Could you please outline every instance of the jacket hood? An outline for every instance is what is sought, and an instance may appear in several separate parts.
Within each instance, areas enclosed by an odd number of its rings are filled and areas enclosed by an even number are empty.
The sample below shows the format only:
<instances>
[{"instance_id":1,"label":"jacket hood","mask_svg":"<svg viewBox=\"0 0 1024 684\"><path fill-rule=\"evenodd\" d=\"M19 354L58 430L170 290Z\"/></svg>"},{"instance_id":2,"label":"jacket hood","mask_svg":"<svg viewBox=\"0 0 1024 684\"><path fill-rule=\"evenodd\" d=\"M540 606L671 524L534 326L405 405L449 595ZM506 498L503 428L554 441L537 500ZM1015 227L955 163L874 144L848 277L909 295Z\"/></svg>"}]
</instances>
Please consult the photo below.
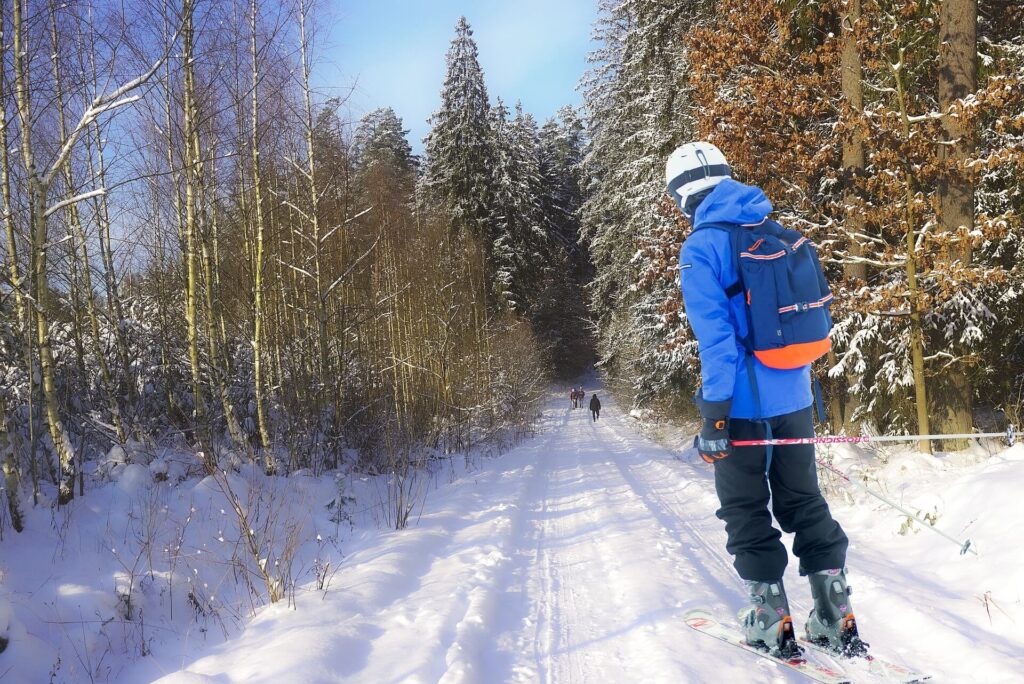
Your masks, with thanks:
<instances>
[{"instance_id":1,"label":"jacket hood","mask_svg":"<svg viewBox=\"0 0 1024 684\"><path fill-rule=\"evenodd\" d=\"M694 225L696 229L707 223L715 223L756 224L762 222L772 210L771 203L760 188L743 184L730 178L726 178L719 183L697 208L694 218Z\"/></svg>"}]
</instances>

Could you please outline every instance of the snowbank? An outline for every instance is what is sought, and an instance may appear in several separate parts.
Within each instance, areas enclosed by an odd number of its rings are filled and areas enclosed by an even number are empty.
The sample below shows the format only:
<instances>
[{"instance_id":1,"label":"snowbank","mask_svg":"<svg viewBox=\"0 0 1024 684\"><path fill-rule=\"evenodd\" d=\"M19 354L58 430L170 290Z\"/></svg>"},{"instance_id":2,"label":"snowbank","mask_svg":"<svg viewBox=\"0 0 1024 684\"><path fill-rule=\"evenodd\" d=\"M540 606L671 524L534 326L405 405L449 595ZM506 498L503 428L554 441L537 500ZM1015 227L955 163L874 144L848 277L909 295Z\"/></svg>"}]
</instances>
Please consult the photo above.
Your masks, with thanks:
<instances>
[{"instance_id":1,"label":"snowbank","mask_svg":"<svg viewBox=\"0 0 1024 684\"><path fill-rule=\"evenodd\" d=\"M191 683L385 681L435 682L548 681L654 682L797 681L768 662L758 663L685 627L681 615L689 608L706 607L728 619L744 602L727 554L710 469L688 448L693 436L665 429L669 449L636 434L637 422L608 402L599 422L559 401L548 409L537 438L468 472L451 464L438 473L415 526L400 533L379 528L388 480L336 474L268 478L252 467L233 472L223 481L235 492L258 537L269 541L260 563L289 588L284 601L267 606L259 574L216 478L182 477L188 454L162 453L134 466L114 458L86 495L60 511L38 506L29 512L25 534L8 534L0 545L0 632L11 644L0 656L0 679L13 682ZM844 446L821 451L820 456L958 538L970 537L980 556L960 555L958 547L868 496L823 475L831 507L852 538L848 563L862 635L878 653L951 682L1017 682L1024 641L1024 551L1018 546L1024 446L1001 450L991 445L956 454L876 453ZM810 607L809 593L793 562L785 575L798 628Z\"/></svg>"},{"instance_id":2,"label":"snowbank","mask_svg":"<svg viewBox=\"0 0 1024 684\"><path fill-rule=\"evenodd\" d=\"M185 478L184 463L196 463L194 455L164 451L150 462L133 456L131 464L117 447L91 475L86 494L61 510L39 505L28 510L23 534L8 533L0 546L0 636L9 635L10 645L0 657L0 679L16 683L117 681L134 661L159 658L183 664L192 651L236 635L262 605L266 592L238 529L238 520L215 479ZM226 478L239 498L273 566L270 572L300 593L316 577L314 568L341 563L338 538L348 530L348 522L326 507L339 495L334 478L269 478L249 468Z\"/></svg>"}]
</instances>

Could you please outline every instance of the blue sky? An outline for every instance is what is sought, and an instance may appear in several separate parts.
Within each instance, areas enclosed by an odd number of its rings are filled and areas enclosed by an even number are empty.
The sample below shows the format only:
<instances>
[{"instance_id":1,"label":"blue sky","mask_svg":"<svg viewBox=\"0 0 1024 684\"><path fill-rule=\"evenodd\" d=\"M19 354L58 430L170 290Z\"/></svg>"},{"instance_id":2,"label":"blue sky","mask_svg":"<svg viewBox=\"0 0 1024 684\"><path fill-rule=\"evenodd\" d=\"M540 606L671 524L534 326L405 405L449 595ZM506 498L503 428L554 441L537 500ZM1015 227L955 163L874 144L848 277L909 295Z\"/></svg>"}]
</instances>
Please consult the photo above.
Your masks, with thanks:
<instances>
[{"instance_id":1,"label":"blue sky","mask_svg":"<svg viewBox=\"0 0 1024 684\"><path fill-rule=\"evenodd\" d=\"M596 0L477 0L337 0L326 23L322 23L316 79L319 86L331 89L357 83L348 105L355 118L377 107L392 106L405 123L414 151L422 151L421 140L429 129L426 120L437 107L445 70L444 59L459 15L465 15L474 32L490 98L502 97L511 108L517 98L541 122L565 104L579 105L580 98L575 88L586 67L586 54L591 50L590 33L596 14Z\"/></svg>"}]
</instances>

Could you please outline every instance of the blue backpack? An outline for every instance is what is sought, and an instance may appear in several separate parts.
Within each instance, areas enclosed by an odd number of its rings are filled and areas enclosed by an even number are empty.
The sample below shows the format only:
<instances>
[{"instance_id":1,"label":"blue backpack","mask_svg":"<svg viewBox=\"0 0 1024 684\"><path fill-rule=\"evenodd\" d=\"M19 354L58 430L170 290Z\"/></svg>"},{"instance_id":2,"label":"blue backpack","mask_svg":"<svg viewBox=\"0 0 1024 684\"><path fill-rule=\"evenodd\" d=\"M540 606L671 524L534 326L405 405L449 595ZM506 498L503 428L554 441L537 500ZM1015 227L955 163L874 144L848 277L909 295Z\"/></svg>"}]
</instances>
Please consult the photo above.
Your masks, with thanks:
<instances>
[{"instance_id":1,"label":"blue backpack","mask_svg":"<svg viewBox=\"0 0 1024 684\"><path fill-rule=\"evenodd\" d=\"M723 223L703 224L701 228L719 229L729 233L739 280L725 291L730 298L742 294L746 305L748 337L742 341L748 350L767 367L779 369L793 369L807 365L828 353L831 347L829 336L833 324L829 309L833 297L828 286L813 243L797 231L785 228L773 221L766 219L762 223L751 226Z\"/></svg>"}]
</instances>

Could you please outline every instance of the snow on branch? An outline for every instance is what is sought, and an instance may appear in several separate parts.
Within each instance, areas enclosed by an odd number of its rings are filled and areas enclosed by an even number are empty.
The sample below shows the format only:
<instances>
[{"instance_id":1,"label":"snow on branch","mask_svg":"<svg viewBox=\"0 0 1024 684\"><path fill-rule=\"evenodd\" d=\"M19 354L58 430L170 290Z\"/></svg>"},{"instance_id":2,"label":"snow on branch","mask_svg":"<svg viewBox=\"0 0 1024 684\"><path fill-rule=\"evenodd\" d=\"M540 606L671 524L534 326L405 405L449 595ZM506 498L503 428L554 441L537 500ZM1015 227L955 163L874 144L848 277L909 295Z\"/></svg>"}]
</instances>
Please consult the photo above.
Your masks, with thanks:
<instances>
[{"instance_id":1,"label":"snow on branch","mask_svg":"<svg viewBox=\"0 0 1024 684\"><path fill-rule=\"evenodd\" d=\"M277 260L279 264L296 272L307 277L312 280L316 280L316 278L313 274L306 270L300 267L286 262L279 258Z\"/></svg>"},{"instance_id":2,"label":"snow on branch","mask_svg":"<svg viewBox=\"0 0 1024 684\"><path fill-rule=\"evenodd\" d=\"M51 206L44 211L44 217L48 217L65 207L96 197L102 196L106 194L105 188L101 188L70 197L62 200Z\"/></svg>"},{"instance_id":3,"label":"snow on branch","mask_svg":"<svg viewBox=\"0 0 1024 684\"><path fill-rule=\"evenodd\" d=\"M282 199L282 204L293 210L299 214L308 221L312 220L310 215L303 210L291 201L286 199Z\"/></svg>"},{"instance_id":4,"label":"snow on branch","mask_svg":"<svg viewBox=\"0 0 1024 684\"><path fill-rule=\"evenodd\" d=\"M289 162L296 171L306 178L306 180L311 180L312 176L307 169L302 166L298 162L294 157L289 156L285 158L287 162Z\"/></svg>"},{"instance_id":5,"label":"snow on branch","mask_svg":"<svg viewBox=\"0 0 1024 684\"><path fill-rule=\"evenodd\" d=\"M166 50L148 71L116 88L113 92L95 97L63 144L56 158L42 180L44 186L48 186L67 161L75 145L91 124L103 114L138 101L142 97L128 94L147 83L157 72L167 59L181 31L180 26L167 46Z\"/></svg>"},{"instance_id":6,"label":"snow on branch","mask_svg":"<svg viewBox=\"0 0 1024 684\"><path fill-rule=\"evenodd\" d=\"M324 295L325 296L329 295L331 291L346 279L357 266L368 256L372 253L380 241L384 233L380 233L370 247L355 262L350 265L348 269L343 273L325 290Z\"/></svg>"},{"instance_id":7,"label":"snow on branch","mask_svg":"<svg viewBox=\"0 0 1024 684\"><path fill-rule=\"evenodd\" d=\"M320 238L320 242L323 243L331 237L337 230L368 213L374 208L370 206L355 215L332 227Z\"/></svg>"},{"instance_id":8,"label":"snow on branch","mask_svg":"<svg viewBox=\"0 0 1024 684\"><path fill-rule=\"evenodd\" d=\"M923 122L940 120L946 117L947 113L935 111L919 115L908 115L907 119L909 123L914 124Z\"/></svg>"}]
</instances>

